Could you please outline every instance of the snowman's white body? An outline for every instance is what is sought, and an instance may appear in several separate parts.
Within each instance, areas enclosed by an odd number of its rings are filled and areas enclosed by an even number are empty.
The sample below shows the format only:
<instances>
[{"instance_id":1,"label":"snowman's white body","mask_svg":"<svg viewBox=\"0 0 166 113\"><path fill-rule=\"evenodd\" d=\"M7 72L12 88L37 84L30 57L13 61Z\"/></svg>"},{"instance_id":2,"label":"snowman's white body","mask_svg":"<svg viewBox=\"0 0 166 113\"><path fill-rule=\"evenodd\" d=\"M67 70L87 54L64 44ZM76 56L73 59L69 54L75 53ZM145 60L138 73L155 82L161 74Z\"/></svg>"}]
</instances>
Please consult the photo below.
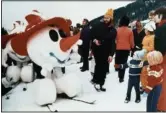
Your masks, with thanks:
<instances>
[{"instance_id":1,"label":"snowman's white body","mask_svg":"<svg viewBox=\"0 0 166 113\"><path fill-rule=\"evenodd\" d=\"M32 41L31 39L27 45L28 56L29 54L30 59L38 65L42 67L41 74L46 77L45 78L50 80L51 81L55 83L53 84L48 84L45 86L45 88L41 88L40 87L45 85L45 81L44 83L43 80L39 81L39 82L35 90L38 92L47 92L50 95L40 94L38 93L40 98L36 98L37 104L39 105L43 105L48 104L51 102L55 102L56 96L57 93L58 94L65 93L67 96L72 97L77 96L80 94L81 90L81 82L80 84L79 79L76 75L72 74L69 74L63 75L60 68L65 66L67 61L70 57L71 55L70 53L74 46L75 46L79 43L78 42L72 46L69 50L65 52L61 51L60 47L59 46L60 40L62 39L59 34L58 35L59 37L58 41L56 42L52 42L52 41L49 37L49 31L54 29L57 33L58 33L57 29L55 28L50 27L46 27L36 34L35 33L34 37ZM50 52L55 54L57 56L55 57L50 56ZM50 87L48 88L46 88L46 87ZM55 86L50 86L53 85ZM57 92L55 93L52 92ZM53 70L53 74L52 72Z\"/></svg>"},{"instance_id":2,"label":"snowman's white body","mask_svg":"<svg viewBox=\"0 0 166 113\"><path fill-rule=\"evenodd\" d=\"M46 92L50 94L52 94L52 96L47 95L40 95L40 98L35 98L37 99L37 103L38 105L42 105L49 104L48 102L55 102L56 95L57 94L60 94L65 93L67 96L72 97L79 96L79 93L80 95L82 89L80 80L79 80L78 76L71 73L72 74L63 74L61 70L61 67L64 67L66 63L62 64L58 64L57 60L52 58L50 58L50 63L47 58L48 57L50 56L46 56L46 57L47 64L45 64L44 59L42 63L41 61L40 63L41 59L38 59L40 65L42 65L42 72L44 69L45 73L40 72L43 74L46 74L44 75L48 80L48 78L54 82L54 86L56 87L50 86L46 86L50 89L44 88L37 88L36 86L36 91L41 92ZM68 54L65 53L61 56L65 56L66 54L66 58L65 62L67 62L67 61L70 56L69 52ZM43 84L44 86L44 81L43 83L42 80L40 84ZM56 91L56 94L51 92L54 91ZM53 72L51 75L51 71L53 70ZM39 84L38 87L41 87ZM52 90L50 88L54 88ZM54 98L50 99L54 96ZM56 89L56 90L54 89L55 87ZM38 91L39 90L41 91Z\"/></svg>"}]
</instances>

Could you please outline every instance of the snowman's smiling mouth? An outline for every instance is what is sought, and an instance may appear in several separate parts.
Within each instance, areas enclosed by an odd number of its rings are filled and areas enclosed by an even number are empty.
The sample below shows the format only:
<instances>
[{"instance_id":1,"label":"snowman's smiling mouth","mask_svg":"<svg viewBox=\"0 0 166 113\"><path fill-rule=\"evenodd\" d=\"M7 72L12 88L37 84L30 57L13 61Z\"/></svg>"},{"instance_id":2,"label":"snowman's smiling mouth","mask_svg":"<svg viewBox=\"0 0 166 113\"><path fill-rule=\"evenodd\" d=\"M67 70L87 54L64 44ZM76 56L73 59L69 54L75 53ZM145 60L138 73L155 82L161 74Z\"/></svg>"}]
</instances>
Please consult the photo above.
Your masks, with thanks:
<instances>
[{"instance_id":1,"label":"snowman's smiling mouth","mask_svg":"<svg viewBox=\"0 0 166 113\"><path fill-rule=\"evenodd\" d=\"M63 64L65 63L65 60L62 61L58 59L58 57L52 52L51 52L48 54L52 57L56 58L58 62L58 63Z\"/></svg>"}]
</instances>

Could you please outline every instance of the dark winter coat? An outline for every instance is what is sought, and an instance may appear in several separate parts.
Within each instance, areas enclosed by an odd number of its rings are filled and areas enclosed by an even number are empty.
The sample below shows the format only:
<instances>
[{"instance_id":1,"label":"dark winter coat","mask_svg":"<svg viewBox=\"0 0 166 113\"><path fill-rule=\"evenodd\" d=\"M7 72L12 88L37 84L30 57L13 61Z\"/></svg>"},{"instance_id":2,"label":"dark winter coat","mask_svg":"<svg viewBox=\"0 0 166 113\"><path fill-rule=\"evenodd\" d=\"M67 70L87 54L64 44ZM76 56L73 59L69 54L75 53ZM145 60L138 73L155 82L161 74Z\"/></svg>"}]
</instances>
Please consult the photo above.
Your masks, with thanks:
<instances>
[{"instance_id":1,"label":"dark winter coat","mask_svg":"<svg viewBox=\"0 0 166 113\"><path fill-rule=\"evenodd\" d=\"M89 49L91 37L90 34L90 29L88 25L86 26L84 26L81 32L80 38L83 42L82 47L84 48L88 48Z\"/></svg>"},{"instance_id":2,"label":"dark winter coat","mask_svg":"<svg viewBox=\"0 0 166 113\"><path fill-rule=\"evenodd\" d=\"M93 42L95 38L96 39L99 40L101 45L99 46L98 46L94 43L92 43L92 48L93 52L99 52L99 54L100 54L107 57L110 55L111 56L113 56L115 51L115 40L117 33L116 29L115 28L111 26L109 28L104 22L100 22L96 24L97 25L92 26L91 33L91 37Z\"/></svg>"},{"instance_id":3,"label":"dark winter coat","mask_svg":"<svg viewBox=\"0 0 166 113\"><path fill-rule=\"evenodd\" d=\"M158 110L162 111L166 111L166 95L165 97L166 93L166 31L165 33L166 29L166 20L163 20L162 24L160 24L159 28L158 26L155 32L154 46L155 50L156 50L160 51L163 55L164 56L164 60L162 64L163 64L164 71L163 80L162 89L159 100L158 105Z\"/></svg>"},{"instance_id":4,"label":"dark winter coat","mask_svg":"<svg viewBox=\"0 0 166 113\"><path fill-rule=\"evenodd\" d=\"M88 25L86 25L86 27L85 25L81 31L80 38L82 41L83 42L82 45L79 46L78 53L82 56L86 54L87 57L89 55L90 43L91 38L90 33L90 29Z\"/></svg>"},{"instance_id":5,"label":"dark winter coat","mask_svg":"<svg viewBox=\"0 0 166 113\"><path fill-rule=\"evenodd\" d=\"M135 48L134 46L135 50L137 45L141 50L142 48L142 43L143 39L145 36L146 35L144 30L143 30L139 33L138 34L137 29L135 29L133 30L134 38Z\"/></svg>"},{"instance_id":6,"label":"dark winter coat","mask_svg":"<svg viewBox=\"0 0 166 113\"><path fill-rule=\"evenodd\" d=\"M160 51L164 56L166 52L166 23L156 29L155 33L155 37L154 42L155 50L156 50Z\"/></svg>"}]
</instances>

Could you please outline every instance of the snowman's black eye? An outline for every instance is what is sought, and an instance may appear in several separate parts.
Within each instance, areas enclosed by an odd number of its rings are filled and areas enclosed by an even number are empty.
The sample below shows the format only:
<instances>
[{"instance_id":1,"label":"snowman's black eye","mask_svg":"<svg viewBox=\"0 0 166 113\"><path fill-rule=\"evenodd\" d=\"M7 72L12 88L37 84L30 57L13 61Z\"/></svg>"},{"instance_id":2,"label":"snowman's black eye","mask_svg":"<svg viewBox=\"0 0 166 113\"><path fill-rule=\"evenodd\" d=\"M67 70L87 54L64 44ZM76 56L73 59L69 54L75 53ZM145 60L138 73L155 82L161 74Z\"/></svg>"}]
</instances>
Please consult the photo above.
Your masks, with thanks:
<instances>
[{"instance_id":1,"label":"snowman's black eye","mask_svg":"<svg viewBox=\"0 0 166 113\"><path fill-rule=\"evenodd\" d=\"M54 30L50 30L49 33L50 39L54 42L58 41L58 33Z\"/></svg>"},{"instance_id":2,"label":"snowman's black eye","mask_svg":"<svg viewBox=\"0 0 166 113\"><path fill-rule=\"evenodd\" d=\"M14 80L12 79L14 78L10 78L10 81Z\"/></svg>"},{"instance_id":3,"label":"snowman's black eye","mask_svg":"<svg viewBox=\"0 0 166 113\"><path fill-rule=\"evenodd\" d=\"M63 38L67 37L65 32L61 29L58 30L61 37Z\"/></svg>"}]
</instances>

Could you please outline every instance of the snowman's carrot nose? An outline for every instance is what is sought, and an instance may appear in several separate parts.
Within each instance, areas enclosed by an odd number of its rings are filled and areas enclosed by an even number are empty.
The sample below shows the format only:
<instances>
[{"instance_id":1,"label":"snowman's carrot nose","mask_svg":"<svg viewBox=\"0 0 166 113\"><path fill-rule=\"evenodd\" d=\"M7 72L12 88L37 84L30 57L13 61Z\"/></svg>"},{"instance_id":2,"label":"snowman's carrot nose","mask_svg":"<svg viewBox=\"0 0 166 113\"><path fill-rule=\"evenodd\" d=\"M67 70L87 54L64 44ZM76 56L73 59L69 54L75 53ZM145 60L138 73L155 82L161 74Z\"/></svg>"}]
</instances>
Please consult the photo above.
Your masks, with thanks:
<instances>
[{"instance_id":1,"label":"snowman's carrot nose","mask_svg":"<svg viewBox=\"0 0 166 113\"><path fill-rule=\"evenodd\" d=\"M80 36L80 31L79 33L73 36L62 39L61 39L60 43L60 47L63 52L66 52L68 50L79 40Z\"/></svg>"}]
</instances>

